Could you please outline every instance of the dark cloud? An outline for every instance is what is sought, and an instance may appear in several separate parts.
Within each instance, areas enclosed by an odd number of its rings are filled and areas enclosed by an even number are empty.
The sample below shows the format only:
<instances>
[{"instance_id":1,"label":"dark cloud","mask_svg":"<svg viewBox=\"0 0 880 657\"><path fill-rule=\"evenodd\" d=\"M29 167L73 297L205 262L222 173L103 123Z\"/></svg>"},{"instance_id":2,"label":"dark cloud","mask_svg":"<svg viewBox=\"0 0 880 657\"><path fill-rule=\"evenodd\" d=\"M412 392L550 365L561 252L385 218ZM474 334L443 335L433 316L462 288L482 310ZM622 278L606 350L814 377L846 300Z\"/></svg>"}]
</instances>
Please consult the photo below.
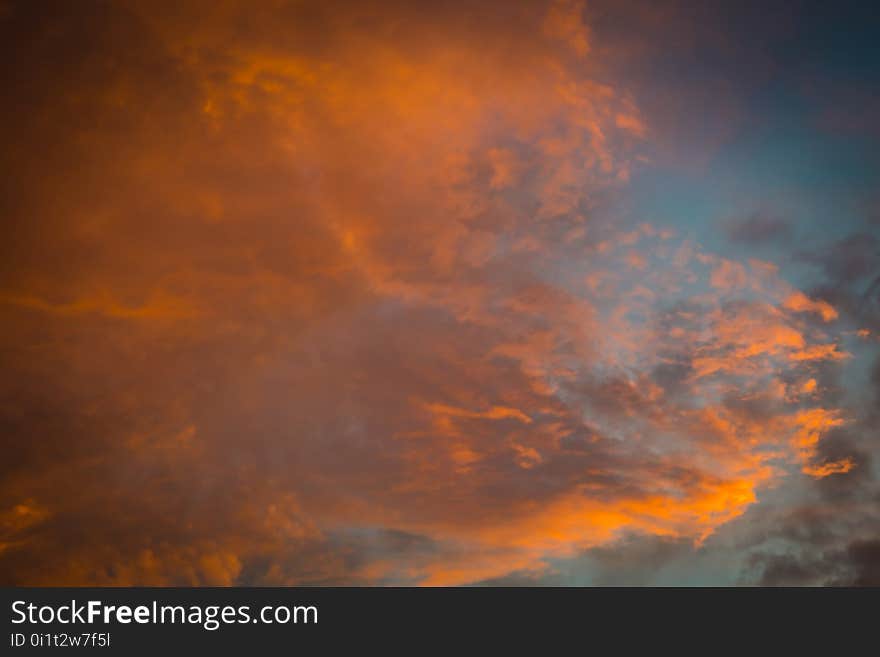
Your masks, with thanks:
<instances>
[{"instance_id":1,"label":"dark cloud","mask_svg":"<svg viewBox=\"0 0 880 657\"><path fill-rule=\"evenodd\" d=\"M760 577L756 582L762 586L814 586L828 583L829 578L834 578L834 573L829 571L830 563L823 561L805 561L793 555L762 555L752 558L752 566L760 569Z\"/></svg>"},{"instance_id":2,"label":"dark cloud","mask_svg":"<svg viewBox=\"0 0 880 657\"><path fill-rule=\"evenodd\" d=\"M802 254L802 258L821 267L830 284L837 286L863 283L868 279L874 280L880 267L880 238L874 234L865 232L851 235L817 251Z\"/></svg>"},{"instance_id":3,"label":"dark cloud","mask_svg":"<svg viewBox=\"0 0 880 657\"><path fill-rule=\"evenodd\" d=\"M750 560L750 565L761 573L756 582L763 586L801 586L820 585L843 586L880 586L880 540L874 539L852 541L843 549L820 552L813 556L809 554L754 554Z\"/></svg>"},{"instance_id":4,"label":"dark cloud","mask_svg":"<svg viewBox=\"0 0 880 657\"><path fill-rule=\"evenodd\" d=\"M870 586L875 587L880 586L880 539L856 541L848 546L847 555L855 570L855 575L852 584L856 586Z\"/></svg>"},{"instance_id":5,"label":"dark cloud","mask_svg":"<svg viewBox=\"0 0 880 657\"><path fill-rule=\"evenodd\" d=\"M880 435L877 431L867 426L856 426L845 429L839 428L831 430L819 446L817 457L819 463L829 463L849 459L853 465L852 469L835 477L824 478L816 482L816 486L826 498L836 499L853 498L857 500L865 485L870 483L872 479L871 465L872 461L870 450Z\"/></svg>"},{"instance_id":6,"label":"dark cloud","mask_svg":"<svg viewBox=\"0 0 880 657\"><path fill-rule=\"evenodd\" d=\"M730 220L726 223L726 234L731 241L751 246L756 246L791 238L794 232L792 224L781 218L759 214L755 214L742 219Z\"/></svg>"}]
</instances>

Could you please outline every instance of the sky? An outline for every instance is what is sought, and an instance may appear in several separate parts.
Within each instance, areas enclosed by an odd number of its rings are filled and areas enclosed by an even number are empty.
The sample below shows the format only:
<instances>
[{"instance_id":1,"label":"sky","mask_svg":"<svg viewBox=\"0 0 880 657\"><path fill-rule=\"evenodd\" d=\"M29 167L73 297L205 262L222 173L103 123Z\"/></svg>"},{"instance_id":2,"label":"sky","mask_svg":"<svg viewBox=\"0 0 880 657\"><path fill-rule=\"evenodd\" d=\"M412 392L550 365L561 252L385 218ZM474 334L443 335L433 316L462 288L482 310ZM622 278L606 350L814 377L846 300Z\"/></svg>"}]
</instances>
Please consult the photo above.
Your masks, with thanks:
<instances>
[{"instance_id":1,"label":"sky","mask_svg":"<svg viewBox=\"0 0 880 657\"><path fill-rule=\"evenodd\" d=\"M484 1L41 2L0 2L3 65L0 298L0 582L7 585L721 585L880 585L880 53L878 17L854 2Z\"/></svg>"}]
</instances>

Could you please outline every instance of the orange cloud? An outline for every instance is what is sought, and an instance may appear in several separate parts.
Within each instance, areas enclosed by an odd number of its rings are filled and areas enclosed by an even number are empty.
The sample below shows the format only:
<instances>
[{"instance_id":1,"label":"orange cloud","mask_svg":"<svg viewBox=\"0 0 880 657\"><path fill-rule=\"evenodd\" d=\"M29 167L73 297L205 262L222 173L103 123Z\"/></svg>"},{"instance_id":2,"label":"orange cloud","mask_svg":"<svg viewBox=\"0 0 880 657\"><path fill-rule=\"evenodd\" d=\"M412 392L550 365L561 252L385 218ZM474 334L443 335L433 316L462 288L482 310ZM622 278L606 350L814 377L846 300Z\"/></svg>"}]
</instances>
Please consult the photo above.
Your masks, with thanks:
<instances>
[{"instance_id":1,"label":"orange cloud","mask_svg":"<svg viewBox=\"0 0 880 657\"><path fill-rule=\"evenodd\" d=\"M803 472L815 478L823 478L835 474L842 474L850 471L855 465L852 459L843 459L843 460L826 463L819 465L807 465L803 467Z\"/></svg>"},{"instance_id":2,"label":"orange cloud","mask_svg":"<svg viewBox=\"0 0 880 657\"><path fill-rule=\"evenodd\" d=\"M793 292L769 263L746 265L703 252L659 225L622 226L600 219L600 200L625 184L652 123L606 69L578 3L433 5L381 2L279 5L271 11L233 2L209 7L185 2L174 12L158 12L152 3L51 19L73 22L92 48L61 71L52 63L68 59L66 44L34 37L34 86L16 90L36 108L21 126L14 185L22 190L11 220L18 240L2 276L4 363L5 470L0 489L0 571L8 584L467 583L519 570L541 571L549 561L636 532L700 542L746 510L792 463L813 477L845 472L844 460L816 466L817 444L845 418L815 395L785 395L791 382L814 381L811 367L845 358L835 343L796 315L808 311L833 320L834 309Z\"/></svg>"},{"instance_id":3,"label":"orange cloud","mask_svg":"<svg viewBox=\"0 0 880 657\"><path fill-rule=\"evenodd\" d=\"M822 300L814 301L801 292L795 291L786 299L784 304L786 308L795 312L812 312L820 315L823 320L827 322L836 319L838 315L837 311L829 304Z\"/></svg>"}]
</instances>

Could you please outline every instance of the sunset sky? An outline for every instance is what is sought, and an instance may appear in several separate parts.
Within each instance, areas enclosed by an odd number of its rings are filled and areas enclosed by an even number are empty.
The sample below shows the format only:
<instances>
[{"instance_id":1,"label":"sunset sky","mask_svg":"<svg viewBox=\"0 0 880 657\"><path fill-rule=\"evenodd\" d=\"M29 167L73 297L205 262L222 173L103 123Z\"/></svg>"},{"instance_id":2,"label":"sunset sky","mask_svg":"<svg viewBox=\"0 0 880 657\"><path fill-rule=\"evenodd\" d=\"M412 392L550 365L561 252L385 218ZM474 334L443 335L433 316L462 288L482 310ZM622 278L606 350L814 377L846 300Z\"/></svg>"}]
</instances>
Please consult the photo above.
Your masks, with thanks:
<instances>
[{"instance_id":1,"label":"sunset sky","mask_svg":"<svg viewBox=\"0 0 880 657\"><path fill-rule=\"evenodd\" d=\"M0 308L0 583L20 585L880 585L880 17L850 2L504 1L147 1L0 2L3 65Z\"/></svg>"}]
</instances>

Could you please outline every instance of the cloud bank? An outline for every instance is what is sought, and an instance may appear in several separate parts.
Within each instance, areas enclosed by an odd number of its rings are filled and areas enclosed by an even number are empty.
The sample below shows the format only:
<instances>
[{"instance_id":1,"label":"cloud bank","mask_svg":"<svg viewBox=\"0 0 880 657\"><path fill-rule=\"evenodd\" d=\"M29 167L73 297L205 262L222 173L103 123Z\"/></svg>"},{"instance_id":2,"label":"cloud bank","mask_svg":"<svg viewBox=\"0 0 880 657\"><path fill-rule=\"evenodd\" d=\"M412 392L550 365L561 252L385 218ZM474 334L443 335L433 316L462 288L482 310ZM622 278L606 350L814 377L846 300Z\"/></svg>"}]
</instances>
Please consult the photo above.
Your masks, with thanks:
<instances>
[{"instance_id":1,"label":"cloud bank","mask_svg":"<svg viewBox=\"0 0 880 657\"><path fill-rule=\"evenodd\" d=\"M26 64L13 80L16 101L4 110L4 204L11 226L1 272L3 443L0 525L0 573L8 584L466 584L523 573L539 578L561 560L591 551L600 557L631 536L697 550L771 491L793 480L809 485L855 475L864 467L857 448L829 448L826 439L866 421L851 412L830 379L853 361L836 304L786 281L773 262L722 257L663 223L621 221L610 209L640 165L653 127L631 90L615 82L607 49L596 48L587 9L575 1L528 5L376 2L266 5L190 3L96 4L87 12L60 5L54 14L17 4L2 18ZM782 225L753 220L736 229L740 240L766 239ZM864 541L850 547L854 560L870 560L876 549ZM784 566L771 561L761 576L769 583Z\"/></svg>"}]
</instances>

